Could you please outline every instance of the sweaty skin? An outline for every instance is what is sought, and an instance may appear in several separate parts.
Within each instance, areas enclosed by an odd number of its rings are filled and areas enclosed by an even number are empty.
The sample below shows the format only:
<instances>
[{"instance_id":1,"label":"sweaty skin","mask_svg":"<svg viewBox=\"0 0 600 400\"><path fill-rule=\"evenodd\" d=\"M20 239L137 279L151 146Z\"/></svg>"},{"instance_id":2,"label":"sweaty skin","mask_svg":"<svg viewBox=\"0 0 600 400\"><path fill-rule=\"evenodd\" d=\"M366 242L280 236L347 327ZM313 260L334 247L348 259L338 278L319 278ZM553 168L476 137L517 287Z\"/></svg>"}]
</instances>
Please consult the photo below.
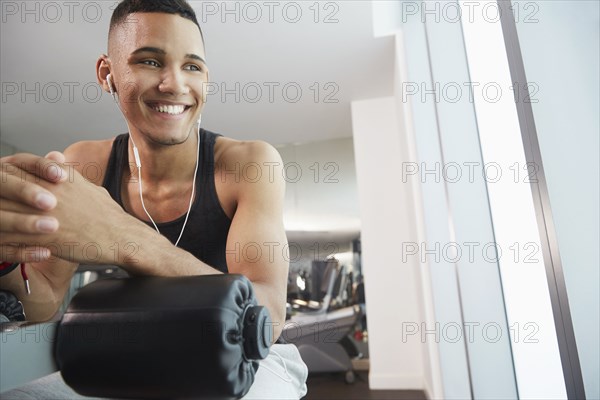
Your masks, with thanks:
<instances>
[{"instance_id":1,"label":"sweaty skin","mask_svg":"<svg viewBox=\"0 0 600 400\"><path fill-rule=\"evenodd\" d=\"M32 295L26 296L18 269L0 279L0 288L14 292L22 301L29 320L46 321L54 315L64 296L79 262L90 262L80 247L72 243L95 243L102 251L97 263L119 265L133 274L163 276L215 274L220 272L178 247L137 219L148 220L140 200L136 168L124 172L122 190L125 213L101 185L114 138L109 140L76 142L62 153L54 152L44 158L25 153L2 158L2 190L0 194L0 260L27 262ZM208 80L205 52L198 28L194 23L177 15L154 13L136 13L129 16L127 21L114 29L109 40L109 54L100 56L96 66L98 82L109 93L106 76L110 73L120 106L140 155L144 202L149 213L157 223L173 220L186 213L191 195L197 144L197 121L205 102L205 85ZM215 184L220 205L232 221L227 240L227 263L229 272L243 274L252 281L259 303L267 307L274 322L274 340L281 332L285 318L286 287L288 272L287 241L283 224L283 201L285 189L282 159L271 145L258 141L241 141L219 137L215 144ZM230 172L242 171L247 163L269 166L257 179L247 180ZM89 162L101 166L101 173L88 180L81 175ZM48 202L35 202L39 192L50 194ZM168 105L181 113L175 115L158 111ZM229 251L253 247L256 251ZM129 159L134 160L133 149L129 146ZM37 224L44 218L49 224Z\"/></svg>"}]
</instances>

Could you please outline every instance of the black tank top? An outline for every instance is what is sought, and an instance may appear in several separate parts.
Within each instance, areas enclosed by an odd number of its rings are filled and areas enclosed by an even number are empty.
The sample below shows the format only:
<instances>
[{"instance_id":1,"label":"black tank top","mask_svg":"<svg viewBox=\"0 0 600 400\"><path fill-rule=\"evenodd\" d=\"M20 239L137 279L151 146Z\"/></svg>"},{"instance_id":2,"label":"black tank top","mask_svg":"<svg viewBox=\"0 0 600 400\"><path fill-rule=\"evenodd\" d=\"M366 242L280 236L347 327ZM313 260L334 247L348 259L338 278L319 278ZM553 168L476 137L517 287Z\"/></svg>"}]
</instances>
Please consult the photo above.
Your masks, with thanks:
<instances>
[{"instance_id":1,"label":"black tank top","mask_svg":"<svg viewBox=\"0 0 600 400\"><path fill-rule=\"evenodd\" d=\"M226 241L231 222L219 203L214 180L214 146L216 137L221 135L202 129L200 129L200 162L196 180L196 193L186 226L178 246L187 251L210 266L224 273L228 272L226 261ZM104 179L103 184L114 200L124 209L121 195L121 182L124 170L129 165L128 154L128 133L117 136L114 140ZM162 235L166 237L174 244L179 236L185 219L184 215L173 221L156 224ZM154 229L154 227L150 221L143 221L148 225Z\"/></svg>"}]
</instances>

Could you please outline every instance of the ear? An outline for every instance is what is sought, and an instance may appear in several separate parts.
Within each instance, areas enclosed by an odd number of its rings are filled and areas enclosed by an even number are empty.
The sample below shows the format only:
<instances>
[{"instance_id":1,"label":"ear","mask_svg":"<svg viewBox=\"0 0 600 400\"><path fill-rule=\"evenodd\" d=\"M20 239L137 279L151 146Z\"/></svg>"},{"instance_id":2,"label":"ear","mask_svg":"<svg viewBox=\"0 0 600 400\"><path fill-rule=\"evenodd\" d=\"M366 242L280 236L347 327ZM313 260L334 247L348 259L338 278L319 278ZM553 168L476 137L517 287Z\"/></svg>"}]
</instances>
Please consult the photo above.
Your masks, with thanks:
<instances>
[{"instance_id":1,"label":"ear","mask_svg":"<svg viewBox=\"0 0 600 400\"><path fill-rule=\"evenodd\" d=\"M110 74L110 62L107 55L103 54L98 58L96 65L96 70L97 80L99 84L106 92L110 93L110 88L106 78L107 75ZM114 75L112 80L114 85Z\"/></svg>"}]
</instances>

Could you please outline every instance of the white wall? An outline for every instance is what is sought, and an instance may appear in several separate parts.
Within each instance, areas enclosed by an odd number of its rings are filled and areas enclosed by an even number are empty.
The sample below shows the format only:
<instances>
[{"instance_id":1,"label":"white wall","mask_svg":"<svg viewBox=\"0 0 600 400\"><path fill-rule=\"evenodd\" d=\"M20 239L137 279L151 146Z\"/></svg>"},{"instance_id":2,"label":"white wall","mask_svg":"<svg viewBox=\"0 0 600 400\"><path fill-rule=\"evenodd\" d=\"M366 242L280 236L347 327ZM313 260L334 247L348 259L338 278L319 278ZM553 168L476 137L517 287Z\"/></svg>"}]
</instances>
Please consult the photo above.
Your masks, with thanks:
<instances>
[{"instance_id":1,"label":"white wall","mask_svg":"<svg viewBox=\"0 0 600 400\"><path fill-rule=\"evenodd\" d=\"M418 163L419 158L416 138L414 111L410 103L403 98L403 83L408 80L408 56L405 36L402 30L397 30L393 33L395 38L395 72L394 89L398 114L399 131L403 155L402 160L398 160L398 166L406 162L411 164ZM424 389L427 397L436 399L444 397L444 389L439 344L438 340L427 340L427 334L424 339L421 335L423 346L423 371ZM436 315L433 294L431 266L426 262L420 262L420 266L416 271L414 284L417 290L420 301L414 305L424 320L419 328L420 335L436 325ZM418 243L424 243L426 239L424 200L420 177L413 175L403 176L401 171L400 176L403 187L412 200L403 204L407 211L412 214L414 224L411 228L411 237ZM397 7L390 6L393 10ZM417 261L416 257L411 262Z\"/></svg>"},{"instance_id":2,"label":"white wall","mask_svg":"<svg viewBox=\"0 0 600 400\"><path fill-rule=\"evenodd\" d=\"M535 10L534 23L521 18L516 23L527 80L538 88L532 98L532 106L560 254L587 399L600 399L600 353L599 348L600 326L600 259L598 243L600 242L599 183L600 81L599 39L600 16L599 3L587 1L553 2L536 2L537 9L528 9L529 16ZM526 2L519 2L522 10Z\"/></svg>"},{"instance_id":3,"label":"white wall","mask_svg":"<svg viewBox=\"0 0 600 400\"><path fill-rule=\"evenodd\" d=\"M405 335L411 329L426 321L422 311L422 295L420 287L418 262L402 262L398 251L402 242L419 240L411 205L413 197L411 190L398 179L397 166L406 156L406 147L402 146L399 121L399 108L395 97L352 102L352 117L362 231L361 236L366 303L369 327L369 342L370 368L369 381L371 389L407 389L424 390L426 386L426 370L427 350L419 335Z\"/></svg>"},{"instance_id":4,"label":"white wall","mask_svg":"<svg viewBox=\"0 0 600 400\"><path fill-rule=\"evenodd\" d=\"M541 241L531 185L526 177L516 179L510 174L511 170L523 171L518 166L526 166L525 150L514 97L507 89L514 85L510 73L502 26L478 15L471 21L462 20L471 79L475 82L494 82L499 88L505 88L507 95L495 97L493 102L483 91L473 91L482 155L486 165L493 165L503 176L490 172L487 182L490 210L494 223L494 234L498 249L503 251L503 256L498 256L507 316L511 328L512 350L519 396L524 399L563 399L567 396L560 357L546 270L545 260L541 253ZM496 2L491 0L487 4L495 6ZM524 327L530 331L523 336Z\"/></svg>"},{"instance_id":5,"label":"white wall","mask_svg":"<svg viewBox=\"0 0 600 400\"><path fill-rule=\"evenodd\" d=\"M305 232L328 232L334 235L346 232L353 232L358 235L360 228L356 179L352 138L337 139L284 145L277 147L285 166L286 178L286 191L284 217L285 226L287 231Z\"/></svg>"},{"instance_id":6,"label":"white wall","mask_svg":"<svg viewBox=\"0 0 600 400\"><path fill-rule=\"evenodd\" d=\"M404 40L405 51L398 50L397 55L405 54L406 67L401 69L398 91L403 105L413 111L405 113L413 118L410 131L414 137L418 162L416 174L421 184L425 217L425 241L419 248L421 257L426 259L430 265L437 325L430 326L430 330L439 326L439 350L445 398L465 399L470 397L480 399L514 398L518 396L514 377L509 330L505 312L498 262L482 249L494 249L494 235L485 180L482 173L482 159L475 111L465 82L474 81L469 73L461 28L457 21L442 16L451 15L449 11L438 13L433 11L424 18L420 12L412 17L405 15L402 33L396 41ZM421 3L419 10L450 10L458 8L458 3L451 1ZM405 9L414 9L417 3L407 2ZM412 96L410 88L417 91Z\"/></svg>"}]
</instances>

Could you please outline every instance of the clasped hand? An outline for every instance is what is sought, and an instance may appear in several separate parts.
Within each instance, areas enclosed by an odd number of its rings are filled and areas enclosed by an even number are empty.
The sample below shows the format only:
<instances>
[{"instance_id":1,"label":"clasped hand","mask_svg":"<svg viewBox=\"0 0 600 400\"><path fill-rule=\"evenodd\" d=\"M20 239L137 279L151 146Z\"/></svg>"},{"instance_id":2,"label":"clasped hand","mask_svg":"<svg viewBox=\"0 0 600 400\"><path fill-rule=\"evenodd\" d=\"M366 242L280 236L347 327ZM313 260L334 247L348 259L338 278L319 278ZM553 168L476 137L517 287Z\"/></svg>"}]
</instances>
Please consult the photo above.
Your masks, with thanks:
<instances>
[{"instance_id":1,"label":"clasped hand","mask_svg":"<svg viewBox=\"0 0 600 400\"><path fill-rule=\"evenodd\" d=\"M115 245L123 247L126 243L119 243L119 233L126 224L128 216L116 202L114 202L106 190L86 180L79 172L65 164L64 154L52 152L46 158L30 154L22 153L0 159L1 172L0 209L0 260L14 262L36 262L55 257L74 262L93 264L115 264Z\"/></svg>"}]
</instances>

